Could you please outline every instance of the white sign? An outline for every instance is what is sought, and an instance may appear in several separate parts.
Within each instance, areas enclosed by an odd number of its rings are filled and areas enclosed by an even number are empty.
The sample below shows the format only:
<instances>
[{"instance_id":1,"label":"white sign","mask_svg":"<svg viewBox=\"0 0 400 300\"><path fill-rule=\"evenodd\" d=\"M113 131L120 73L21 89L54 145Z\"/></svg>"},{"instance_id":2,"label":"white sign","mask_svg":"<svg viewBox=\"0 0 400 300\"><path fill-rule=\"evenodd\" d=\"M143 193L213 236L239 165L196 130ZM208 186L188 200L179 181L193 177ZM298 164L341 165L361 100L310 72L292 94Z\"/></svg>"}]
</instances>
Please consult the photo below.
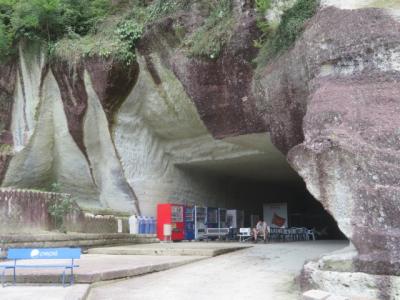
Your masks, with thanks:
<instances>
[{"instance_id":1,"label":"white sign","mask_svg":"<svg viewBox=\"0 0 400 300\"><path fill-rule=\"evenodd\" d=\"M39 252L40 253L38 249L33 249L30 254L31 257L34 257L39 256Z\"/></svg>"},{"instance_id":2,"label":"white sign","mask_svg":"<svg viewBox=\"0 0 400 300\"><path fill-rule=\"evenodd\" d=\"M266 204L263 204L263 213L264 219L270 227L288 227L288 222L287 203L270 203Z\"/></svg>"},{"instance_id":3,"label":"white sign","mask_svg":"<svg viewBox=\"0 0 400 300\"><path fill-rule=\"evenodd\" d=\"M118 233L122 233L123 228L122 227L122 220L121 219L117 219L117 231Z\"/></svg>"}]
</instances>

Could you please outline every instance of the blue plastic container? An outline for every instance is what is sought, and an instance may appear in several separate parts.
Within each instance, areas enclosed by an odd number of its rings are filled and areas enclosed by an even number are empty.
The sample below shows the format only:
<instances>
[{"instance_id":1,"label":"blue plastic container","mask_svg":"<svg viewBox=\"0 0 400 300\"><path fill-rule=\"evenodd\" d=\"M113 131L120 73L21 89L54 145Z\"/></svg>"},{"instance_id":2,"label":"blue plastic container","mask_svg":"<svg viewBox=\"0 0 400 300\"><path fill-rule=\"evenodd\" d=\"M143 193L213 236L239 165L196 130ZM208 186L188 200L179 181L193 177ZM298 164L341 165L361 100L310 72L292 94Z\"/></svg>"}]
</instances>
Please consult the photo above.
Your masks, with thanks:
<instances>
[{"instance_id":1,"label":"blue plastic container","mask_svg":"<svg viewBox=\"0 0 400 300\"><path fill-rule=\"evenodd\" d=\"M144 217L145 227L145 234L149 234L150 232L151 221L149 217Z\"/></svg>"},{"instance_id":2,"label":"blue plastic container","mask_svg":"<svg viewBox=\"0 0 400 300\"><path fill-rule=\"evenodd\" d=\"M139 218L139 234L145 234L146 232L146 228L145 217L141 216Z\"/></svg>"},{"instance_id":3,"label":"blue plastic container","mask_svg":"<svg viewBox=\"0 0 400 300\"><path fill-rule=\"evenodd\" d=\"M155 232L155 219L152 217L151 216L149 222L150 220L149 233L150 234L154 234Z\"/></svg>"}]
</instances>

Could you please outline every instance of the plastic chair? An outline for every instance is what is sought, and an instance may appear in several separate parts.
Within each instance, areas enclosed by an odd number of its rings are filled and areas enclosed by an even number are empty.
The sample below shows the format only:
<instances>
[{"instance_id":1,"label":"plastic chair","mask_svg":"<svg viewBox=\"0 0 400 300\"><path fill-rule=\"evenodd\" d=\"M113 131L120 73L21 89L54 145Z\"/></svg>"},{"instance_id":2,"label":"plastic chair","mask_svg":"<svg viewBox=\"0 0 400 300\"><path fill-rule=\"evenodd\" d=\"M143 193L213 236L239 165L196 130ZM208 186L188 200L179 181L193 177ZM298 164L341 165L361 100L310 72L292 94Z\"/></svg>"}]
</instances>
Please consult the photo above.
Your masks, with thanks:
<instances>
[{"instance_id":1,"label":"plastic chair","mask_svg":"<svg viewBox=\"0 0 400 300\"><path fill-rule=\"evenodd\" d=\"M238 233L239 238L239 242L243 242L247 241L252 238L251 229L252 228L240 228L239 231L239 235Z\"/></svg>"},{"instance_id":2,"label":"plastic chair","mask_svg":"<svg viewBox=\"0 0 400 300\"><path fill-rule=\"evenodd\" d=\"M309 240L310 240L310 236L314 241L316 240L315 237L315 233L313 229L307 229L306 234L306 239Z\"/></svg>"}]
</instances>

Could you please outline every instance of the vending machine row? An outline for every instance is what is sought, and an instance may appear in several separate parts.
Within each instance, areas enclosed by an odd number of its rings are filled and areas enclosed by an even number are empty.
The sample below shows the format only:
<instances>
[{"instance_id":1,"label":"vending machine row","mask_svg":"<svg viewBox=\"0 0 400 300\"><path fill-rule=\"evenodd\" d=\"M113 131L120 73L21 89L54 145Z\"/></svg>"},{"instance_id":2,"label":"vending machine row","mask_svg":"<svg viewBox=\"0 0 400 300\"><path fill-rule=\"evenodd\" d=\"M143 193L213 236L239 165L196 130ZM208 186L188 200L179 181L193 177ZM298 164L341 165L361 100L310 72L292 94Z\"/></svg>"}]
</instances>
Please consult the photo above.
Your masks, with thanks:
<instances>
[{"instance_id":1,"label":"vending machine row","mask_svg":"<svg viewBox=\"0 0 400 300\"><path fill-rule=\"evenodd\" d=\"M244 219L244 212L240 210L235 210L219 208L196 206L187 206L167 203L165 204L158 204L157 209L157 235L160 240L172 239L172 241L189 240L201 240L205 238L206 230L208 228L238 228L243 227ZM164 224L171 225L171 236L169 237L164 236Z\"/></svg>"},{"instance_id":2,"label":"vending machine row","mask_svg":"<svg viewBox=\"0 0 400 300\"><path fill-rule=\"evenodd\" d=\"M195 240L199 240L203 239L206 232L207 224L206 226L207 218L207 208L205 207L195 206L194 211L194 218L195 224L194 228Z\"/></svg>"},{"instance_id":3,"label":"vending machine row","mask_svg":"<svg viewBox=\"0 0 400 300\"><path fill-rule=\"evenodd\" d=\"M195 230L194 211L194 207L192 206L185 206L184 209L184 239L187 240L193 240L195 237Z\"/></svg>"}]
</instances>

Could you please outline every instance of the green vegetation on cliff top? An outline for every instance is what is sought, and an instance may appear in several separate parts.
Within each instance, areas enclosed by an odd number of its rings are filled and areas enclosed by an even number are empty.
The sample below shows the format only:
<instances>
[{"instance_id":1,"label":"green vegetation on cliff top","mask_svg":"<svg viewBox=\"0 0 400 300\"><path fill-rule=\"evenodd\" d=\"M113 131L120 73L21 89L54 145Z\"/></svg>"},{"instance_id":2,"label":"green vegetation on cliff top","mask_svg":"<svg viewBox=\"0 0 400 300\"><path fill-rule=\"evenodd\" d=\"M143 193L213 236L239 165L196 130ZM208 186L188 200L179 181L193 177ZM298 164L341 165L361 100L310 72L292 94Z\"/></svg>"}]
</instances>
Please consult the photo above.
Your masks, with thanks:
<instances>
[{"instance_id":1,"label":"green vegetation on cliff top","mask_svg":"<svg viewBox=\"0 0 400 300\"><path fill-rule=\"evenodd\" d=\"M10 55L15 44L21 39L32 40L40 40L52 42L72 32L79 35L84 35L88 33L101 18L105 17L111 9L110 1L106 0L90 0L88 1L80 0L0 0L0 51L3 56Z\"/></svg>"},{"instance_id":2,"label":"green vegetation on cliff top","mask_svg":"<svg viewBox=\"0 0 400 300\"><path fill-rule=\"evenodd\" d=\"M155 0L147 5L145 0L122 0L118 1L102 0L0 0L0 55L4 58L12 54L20 40L33 40L45 43L49 46L50 54L64 56L68 58L98 55L104 57L111 56L116 59L123 61L129 64L134 60L135 46L142 34L145 25L177 10L183 8L188 0Z\"/></svg>"},{"instance_id":3,"label":"green vegetation on cliff top","mask_svg":"<svg viewBox=\"0 0 400 300\"><path fill-rule=\"evenodd\" d=\"M57 42L54 46L54 56L67 59L82 57L100 56L106 58L110 57L117 60L130 64L135 60L135 47L142 36L146 26L168 15L172 14L178 10L183 9L188 5L189 0L154 0L148 5L144 4L149 1L140 0L121 1L117 6L119 9L117 13L113 13L109 15L100 22L85 36L67 36Z\"/></svg>"},{"instance_id":4,"label":"green vegetation on cliff top","mask_svg":"<svg viewBox=\"0 0 400 300\"><path fill-rule=\"evenodd\" d=\"M181 0L31 0L0 0L0 59L6 58L16 53L16 46L20 40L38 41L48 46L50 57L75 61L84 57L100 56L106 58L112 58L130 64L135 60L135 47L149 24L183 9L193 9L194 5L206 12L201 26L189 34L184 27L180 28L178 20L174 26L176 35L181 39L183 48L189 55L211 59L216 59L230 40L235 22L232 0L211 0L205 1ZM304 23L315 13L319 0L298 0L293 7L285 11L278 26L273 26L265 17L271 6L271 0L256 0L256 9L259 15L258 26L262 33L262 37L254 44L260 48L260 53L255 62L259 65L264 65L272 58L282 51L290 47L304 28Z\"/></svg>"},{"instance_id":5,"label":"green vegetation on cliff top","mask_svg":"<svg viewBox=\"0 0 400 300\"><path fill-rule=\"evenodd\" d=\"M182 0L122 0L116 1L101 0L0 0L0 60L16 53L16 46L20 40L24 40L40 42L48 46L50 57L75 61L83 57L99 56L108 57L130 64L135 60L135 48L147 25L179 10L188 9L195 4L203 7L207 12L202 26L186 37L185 27L181 31L182 46L187 50L189 55L214 59L217 58L230 37L234 21L232 14L232 0L214 0L204 1ZM175 29L179 31L179 25Z\"/></svg>"},{"instance_id":6,"label":"green vegetation on cliff top","mask_svg":"<svg viewBox=\"0 0 400 300\"><path fill-rule=\"evenodd\" d=\"M189 54L193 56L215 59L219 56L222 50L229 40L232 33L232 29L235 22L232 11L232 0L220 0L215 2L210 1L208 9L209 11L209 15L205 20L203 25L191 35L185 39L184 46L189 50Z\"/></svg>"},{"instance_id":7,"label":"green vegetation on cliff top","mask_svg":"<svg viewBox=\"0 0 400 300\"><path fill-rule=\"evenodd\" d=\"M254 62L259 66L264 66L273 58L283 51L289 49L295 42L298 36L303 32L306 21L310 19L315 14L319 4L319 0L297 0L292 7L284 11L279 24L276 28L266 21L263 17L266 11L270 6L270 0L256 0L257 5L262 4L257 9L262 17L258 21L258 26L263 33L260 40L255 43L260 49L259 55Z\"/></svg>"}]
</instances>

